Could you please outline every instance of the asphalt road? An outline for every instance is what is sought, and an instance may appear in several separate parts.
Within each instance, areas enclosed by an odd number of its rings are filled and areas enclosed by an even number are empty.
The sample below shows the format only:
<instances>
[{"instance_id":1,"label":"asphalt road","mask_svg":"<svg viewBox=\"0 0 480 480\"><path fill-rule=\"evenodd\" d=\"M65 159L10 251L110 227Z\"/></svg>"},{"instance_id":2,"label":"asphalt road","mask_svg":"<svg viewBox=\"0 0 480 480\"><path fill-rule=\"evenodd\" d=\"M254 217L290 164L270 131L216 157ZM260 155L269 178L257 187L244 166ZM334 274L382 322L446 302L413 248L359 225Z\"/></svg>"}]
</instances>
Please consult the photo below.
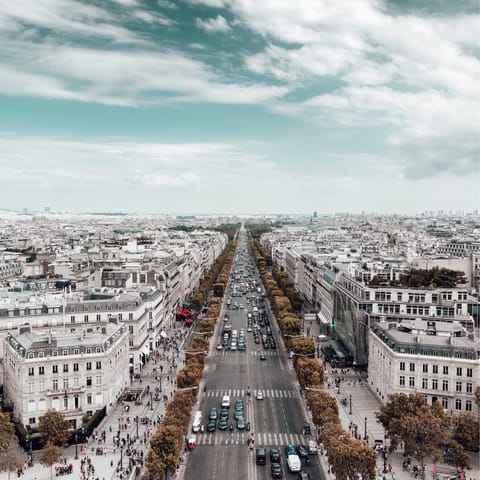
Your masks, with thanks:
<instances>
[{"instance_id":1,"label":"asphalt road","mask_svg":"<svg viewBox=\"0 0 480 480\"><path fill-rule=\"evenodd\" d=\"M215 346L222 340L223 319L217 323L213 348L207 358L204 376L206 391L202 393L199 406L206 426L210 409L215 406L219 413L223 395L230 395L231 403L228 422L233 424L234 430L197 433L197 447L187 454L184 476L185 480L246 479L259 480L271 478L268 450L273 447L281 450L283 478L291 479L299 477L297 473L290 473L286 464L285 448L287 444L305 444L313 437L301 435L305 418L304 411L295 376L281 342L275 320L270 318L272 331L278 348L265 350L261 344L255 344L253 334L247 331L247 311L252 309L245 296L232 298L232 302L244 303L244 309L226 309L233 330L245 329L246 351L215 350ZM250 423L250 431L238 430L234 419L235 401L240 399L244 402L245 421ZM257 466L255 462L255 449L250 450L246 440L252 435L255 440L254 446L267 448L267 464ZM308 467L302 459L302 470L310 473L312 480L322 479L318 456L309 456L311 463ZM247 262L241 259L232 267L232 276L237 269L243 269ZM247 250L246 235L240 235L239 250ZM257 390L263 391L264 400L256 400ZM259 359L262 351L265 355L265 360ZM259 279L255 269L254 278ZM249 253L249 262L254 263ZM235 283L231 277L230 285ZM226 296L231 295L230 289Z\"/></svg>"}]
</instances>

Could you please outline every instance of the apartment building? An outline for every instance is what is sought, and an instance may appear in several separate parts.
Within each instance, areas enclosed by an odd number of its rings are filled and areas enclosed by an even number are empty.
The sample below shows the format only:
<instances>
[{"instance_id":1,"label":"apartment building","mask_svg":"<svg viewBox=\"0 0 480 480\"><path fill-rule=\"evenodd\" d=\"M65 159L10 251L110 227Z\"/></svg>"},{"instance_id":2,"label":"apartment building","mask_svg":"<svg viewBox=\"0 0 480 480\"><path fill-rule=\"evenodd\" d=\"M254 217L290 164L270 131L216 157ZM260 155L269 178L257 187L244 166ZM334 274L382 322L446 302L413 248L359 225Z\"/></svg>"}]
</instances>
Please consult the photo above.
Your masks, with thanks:
<instances>
[{"instance_id":1,"label":"apartment building","mask_svg":"<svg viewBox=\"0 0 480 480\"><path fill-rule=\"evenodd\" d=\"M36 332L29 326L24 326L17 332L9 332L4 340L4 388L5 402L12 405L14 414L24 425L38 426L38 419L49 410L56 410L61 412L74 428L81 426L83 416L91 416L96 411L105 407L108 413L130 381L128 366L128 336L125 326L111 322L104 326L95 328L84 327L79 331Z\"/></svg>"},{"instance_id":2,"label":"apartment building","mask_svg":"<svg viewBox=\"0 0 480 480\"><path fill-rule=\"evenodd\" d=\"M382 321L375 324L369 332L369 350L368 381L371 388L384 404L388 399L387 395L391 393L422 393L429 404L439 401L447 413L454 414L469 412L478 416L474 393L480 382L480 343L458 322L430 321L418 320L403 320L397 323Z\"/></svg>"}]
</instances>

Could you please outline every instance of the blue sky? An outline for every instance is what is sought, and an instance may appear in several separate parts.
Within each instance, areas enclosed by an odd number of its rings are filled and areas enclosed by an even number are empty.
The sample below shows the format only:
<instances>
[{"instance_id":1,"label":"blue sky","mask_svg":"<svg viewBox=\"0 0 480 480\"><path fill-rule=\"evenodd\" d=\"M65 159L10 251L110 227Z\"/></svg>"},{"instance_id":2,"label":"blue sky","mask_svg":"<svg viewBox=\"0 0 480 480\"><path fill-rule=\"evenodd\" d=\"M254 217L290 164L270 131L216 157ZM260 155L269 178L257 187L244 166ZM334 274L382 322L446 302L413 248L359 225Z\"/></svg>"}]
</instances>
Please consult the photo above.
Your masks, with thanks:
<instances>
[{"instance_id":1,"label":"blue sky","mask_svg":"<svg viewBox=\"0 0 480 480\"><path fill-rule=\"evenodd\" d=\"M17 0L3 4L0 15L0 208L99 211L178 213L247 213L360 212L407 213L428 210L472 210L479 207L479 94L478 5L476 1L286 0L126 0L81 1L67 0Z\"/></svg>"}]
</instances>

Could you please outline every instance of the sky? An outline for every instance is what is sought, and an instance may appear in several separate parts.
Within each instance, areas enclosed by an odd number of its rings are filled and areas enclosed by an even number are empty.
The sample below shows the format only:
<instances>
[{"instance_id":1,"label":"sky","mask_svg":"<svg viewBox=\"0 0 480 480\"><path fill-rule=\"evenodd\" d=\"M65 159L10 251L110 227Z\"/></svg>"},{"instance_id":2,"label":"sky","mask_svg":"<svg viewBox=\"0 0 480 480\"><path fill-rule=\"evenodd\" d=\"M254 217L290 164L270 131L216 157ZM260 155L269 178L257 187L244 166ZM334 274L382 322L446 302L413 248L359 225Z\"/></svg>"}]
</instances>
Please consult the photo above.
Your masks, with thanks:
<instances>
[{"instance_id":1,"label":"sky","mask_svg":"<svg viewBox=\"0 0 480 480\"><path fill-rule=\"evenodd\" d=\"M480 208L479 125L479 13L477 0L260 0L17 0L3 3L0 13L0 208L86 212L179 213L323 213L344 212L413 213L431 210L472 210Z\"/></svg>"}]
</instances>

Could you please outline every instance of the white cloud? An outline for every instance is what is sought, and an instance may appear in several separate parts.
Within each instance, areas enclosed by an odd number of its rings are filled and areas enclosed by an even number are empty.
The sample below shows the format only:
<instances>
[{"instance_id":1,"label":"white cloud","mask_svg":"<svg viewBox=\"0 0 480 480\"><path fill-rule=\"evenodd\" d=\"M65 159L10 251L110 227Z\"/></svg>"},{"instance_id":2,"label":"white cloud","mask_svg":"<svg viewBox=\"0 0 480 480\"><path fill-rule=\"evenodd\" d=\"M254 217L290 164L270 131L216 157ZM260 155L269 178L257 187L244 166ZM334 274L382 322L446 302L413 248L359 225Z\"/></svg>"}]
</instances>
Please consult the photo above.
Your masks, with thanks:
<instances>
[{"instance_id":1,"label":"white cloud","mask_svg":"<svg viewBox=\"0 0 480 480\"><path fill-rule=\"evenodd\" d=\"M172 52L167 53L142 50L116 51L99 50L50 44L27 45L13 41L9 46L12 63L0 65L0 93L12 95L32 95L49 98L65 98L88 102L96 102L111 105L133 105L162 103L172 101L186 101L232 103L251 103L264 102L284 95L288 89L258 84L241 84L227 83L204 65L181 54ZM170 98L162 94L166 92L170 94ZM144 97L148 93L148 100Z\"/></svg>"},{"instance_id":2,"label":"white cloud","mask_svg":"<svg viewBox=\"0 0 480 480\"><path fill-rule=\"evenodd\" d=\"M166 26L172 25L172 20L164 16L154 12L150 12L143 10L133 10L132 15L140 20L150 24L158 24Z\"/></svg>"},{"instance_id":3,"label":"white cloud","mask_svg":"<svg viewBox=\"0 0 480 480\"><path fill-rule=\"evenodd\" d=\"M204 30L208 33L217 32L229 32L231 29L226 19L223 16L219 15L215 18L204 19L198 18L196 19L196 23L198 27Z\"/></svg>"},{"instance_id":4,"label":"white cloud","mask_svg":"<svg viewBox=\"0 0 480 480\"><path fill-rule=\"evenodd\" d=\"M158 2L157 2L160 7L169 9L174 10L178 9L177 5L175 5L172 1L166 0L158 0Z\"/></svg>"}]
</instances>

